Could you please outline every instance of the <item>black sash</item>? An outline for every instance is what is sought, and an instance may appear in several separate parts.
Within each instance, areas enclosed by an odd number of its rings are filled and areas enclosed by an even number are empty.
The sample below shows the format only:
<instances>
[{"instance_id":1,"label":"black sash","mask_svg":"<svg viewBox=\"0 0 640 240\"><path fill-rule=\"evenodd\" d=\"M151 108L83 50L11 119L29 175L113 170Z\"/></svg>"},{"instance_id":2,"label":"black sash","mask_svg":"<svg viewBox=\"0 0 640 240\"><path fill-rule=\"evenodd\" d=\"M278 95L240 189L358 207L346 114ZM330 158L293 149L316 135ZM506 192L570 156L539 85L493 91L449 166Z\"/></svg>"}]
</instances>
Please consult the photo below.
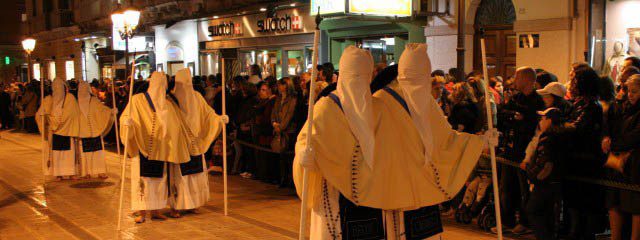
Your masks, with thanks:
<instances>
[{"instance_id":1,"label":"black sash","mask_svg":"<svg viewBox=\"0 0 640 240\"><path fill-rule=\"evenodd\" d=\"M144 94L147 101L153 112L157 111L156 110L153 102L149 94L147 93L149 92L145 92Z\"/></svg>"},{"instance_id":2,"label":"black sash","mask_svg":"<svg viewBox=\"0 0 640 240\"><path fill-rule=\"evenodd\" d=\"M99 137L96 137L92 138L83 138L81 139L82 143L82 152L94 152L102 150L102 145L101 138Z\"/></svg>"},{"instance_id":3,"label":"black sash","mask_svg":"<svg viewBox=\"0 0 640 240\"><path fill-rule=\"evenodd\" d=\"M145 156L141 153L139 153L140 165L140 176L145 177L158 178L163 178L164 166L165 165L164 161L152 160L150 160Z\"/></svg>"},{"instance_id":4,"label":"black sash","mask_svg":"<svg viewBox=\"0 0 640 240\"><path fill-rule=\"evenodd\" d=\"M63 136L55 134L52 134L52 150L59 151L64 151L71 150L71 138L68 136Z\"/></svg>"},{"instance_id":5,"label":"black sash","mask_svg":"<svg viewBox=\"0 0 640 240\"><path fill-rule=\"evenodd\" d=\"M327 96L331 99L338 105L341 110L343 110L343 109L342 105L338 96L333 93L331 93Z\"/></svg>"},{"instance_id":6,"label":"black sash","mask_svg":"<svg viewBox=\"0 0 640 240\"><path fill-rule=\"evenodd\" d=\"M441 222L439 209L438 205L434 205L410 211L405 211L404 216L405 234L407 240L420 239L425 239L431 237L435 235L443 232L442 222Z\"/></svg>"},{"instance_id":7,"label":"black sash","mask_svg":"<svg viewBox=\"0 0 640 240\"><path fill-rule=\"evenodd\" d=\"M339 202L341 226L343 240L370 240L385 239L386 237L383 218L384 219L382 210L378 209L360 206L357 206L341 195Z\"/></svg>"},{"instance_id":8,"label":"black sash","mask_svg":"<svg viewBox=\"0 0 640 240\"><path fill-rule=\"evenodd\" d=\"M191 156L189 162L180 164L180 168L182 176L185 176L193 174L201 173L204 171L204 167L202 159L202 155L197 155L199 156Z\"/></svg>"},{"instance_id":9,"label":"black sash","mask_svg":"<svg viewBox=\"0 0 640 240\"><path fill-rule=\"evenodd\" d=\"M388 87L386 87L382 88L399 102L407 112L410 116L411 114L408 107L408 106L406 102L397 92L392 89Z\"/></svg>"}]
</instances>

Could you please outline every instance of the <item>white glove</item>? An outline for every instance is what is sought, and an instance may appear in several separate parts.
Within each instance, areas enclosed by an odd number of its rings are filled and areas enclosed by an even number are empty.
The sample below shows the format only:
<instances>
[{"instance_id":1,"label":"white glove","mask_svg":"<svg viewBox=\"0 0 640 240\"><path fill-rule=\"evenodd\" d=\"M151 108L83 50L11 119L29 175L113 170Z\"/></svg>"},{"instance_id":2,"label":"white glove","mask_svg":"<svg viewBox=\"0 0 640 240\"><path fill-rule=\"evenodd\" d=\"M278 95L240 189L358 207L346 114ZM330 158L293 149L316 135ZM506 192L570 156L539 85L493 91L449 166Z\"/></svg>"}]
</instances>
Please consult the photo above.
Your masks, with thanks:
<instances>
[{"instance_id":1,"label":"white glove","mask_svg":"<svg viewBox=\"0 0 640 240\"><path fill-rule=\"evenodd\" d=\"M221 119L224 124L228 124L229 123L229 119L228 115L223 115L222 114Z\"/></svg>"},{"instance_id":2,"label":"white glove","mask_svg":"<svg viewBox=\"0 0 640 240\"><path fill-rule=\"evenodd\" d=\"M315 152L310 148L305 148L305 150L301 151L300 155L301 153L300 160L301 158L300 165L307 170L311 171L315 171L317 170L317 166L315 160Z\"/></svg>"},{"instance_id":3,"label":"white glove","mask_svg":"<svg viewBox=\"0 0 640 240\"><path fill-rule=\"evenodd\" d=\"M112 113L113 115L117 115L119 111L118 110L118 109L114 107L113 109L112 107Z\"/></svg>"},{"instance_id":4,"label":"white glove","mask_svg":"<svg viewBox=\"0 0 640 240\"><path fill-rule=\"evenodd\" d=\"M489 130L488 130L484 133L483 137L488 147L494 147L498 146L499 142L499 131L498 133L497 129L494 128Z\"/></svg>"}]
</instances>

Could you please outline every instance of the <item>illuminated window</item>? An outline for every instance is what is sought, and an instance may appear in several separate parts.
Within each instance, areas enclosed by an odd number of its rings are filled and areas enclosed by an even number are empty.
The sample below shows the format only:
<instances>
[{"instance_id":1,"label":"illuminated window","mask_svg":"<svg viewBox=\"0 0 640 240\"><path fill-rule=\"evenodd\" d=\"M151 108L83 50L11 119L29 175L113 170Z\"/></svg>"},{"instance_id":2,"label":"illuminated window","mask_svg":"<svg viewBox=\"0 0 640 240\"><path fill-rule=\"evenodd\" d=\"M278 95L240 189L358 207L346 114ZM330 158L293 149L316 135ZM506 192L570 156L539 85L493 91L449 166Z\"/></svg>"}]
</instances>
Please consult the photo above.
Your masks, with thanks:
<instances>
[{"instance_id":1,"label":"illuminated window","mask_svg":"<svg viewBox=\"0 0 640 240\"><path fill-rule=\"evenodd\" d=\"M39 63L35 63L34 65L33 63L33 78L37 80L41 80L41 72L40 65Z\"/></svg>"},{"instance_id":2,"label":"illuminated window","mask_svg":"<svg viewBox=\"0 0 640 240\"><path fill-rule=\"evenodd\" d=\"M48 65L49 71L49 78L50 80L54 80L56 77L56 65L54 61L50 61L52 62L49 62L49 67Z\"/></svg>"},{"instance_id":3,"label":"illuminated window","mask_svg":"<svg viewBox=\"0 0 640 240\"><path fill-rule=\"evenodd\" d=\"M68 61L66 61L65 64L66 80L69 80L75 78L75 72L74 65L74 61L70 60Z\"/></svg>"}]
</instances>

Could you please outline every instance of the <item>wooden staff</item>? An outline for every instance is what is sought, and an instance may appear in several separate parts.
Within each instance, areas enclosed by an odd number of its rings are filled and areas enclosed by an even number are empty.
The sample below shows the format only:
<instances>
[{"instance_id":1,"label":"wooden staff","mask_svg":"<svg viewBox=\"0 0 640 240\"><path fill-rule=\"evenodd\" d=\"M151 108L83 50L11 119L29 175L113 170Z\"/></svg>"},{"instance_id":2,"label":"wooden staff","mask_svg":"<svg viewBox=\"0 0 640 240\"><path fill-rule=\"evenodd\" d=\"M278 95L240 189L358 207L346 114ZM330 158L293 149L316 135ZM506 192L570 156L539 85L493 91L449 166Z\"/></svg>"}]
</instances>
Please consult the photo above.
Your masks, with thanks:
<instances>
[{"instance_id":1,"label":"wooden staff","mask_svg":"<svg viewBox=\"0 0 640 240\"><path fill-rule=\"evenodd\" d=\"M500 199L497 174L497 168L495 152L495 148L489 144L489 147L491 159L492 175L494 198L494 203L496 219L496 224L498 236L499 240L503 240L502 225L501 216ZM493 130L493 119L492 110L490 102L489 87L487 83L489 80L488 76L486 54L485 39L483 34L481 41L482 61L483 67L484 81L482 81L485 89L484 93L485 95L485 104L487 119L488 130Z\"/></svg>"},{"instance_id":2,"label":"wooden staff","mask_svg":"<svg viewBox=\"0 0 640 240\"><path fill-rule=\"evenodd\" d=\"M222 133L223 139L223 149L222 147L223 155L223 175L224 197L224 215L228 217L228 196L227 173L227 134L226 127L227 123L225 122L223 125ZM226 73L225 64L225 60L223 57L221 60L221 68L222 68L221 72L222 80L221 78L222 86L222 115L226 117L226 80L225 71Z\"/></svg>"},{"instance_id":3,"label":"wooden staff","mask_svg":"<svg viewBox=\"0 0 640 240\"><path fill-rule=\"evenodd\" d=\"M119 157L121 153L120 150L120 146L119 131L119 127L117 113L116 111L113 111L114 118L115 132L116 139L117 153ZM111 87L112 93L112 107L117 110L116 102L115 97L116 99L115 90L115 79L112 79L111 81L112 89Z\"/></svg>"},{"instance_id":4,"label":"wooden staff","mask_svg":"<svg viewBox=\"0 0 640 240\"><path fill-rule=\"evenodd\" d=\"M40 103L40 107L42 111L40 112L41 116L42 125L42 129L40 129L41 134L42 146L42 165L44 170L48 171L49 169L48 164L47 166L46 152L44 152L49 150L45 139L45 134L48 134L48 129L46 121L45 123L44 100L44 79L41 78L40 81L41 94ZM46 171L43 176L43 190L46 189ZM53 97L51 97L52 102L53 101Z\"/></svg>"},{"instance_id":5,"label":"wooden staff","mask_svg":"<svg viewBox=\"0 0 640 240\"><path fill-rule=\"evenodd\" d=\"M317 75L318 52L320 37L320 31L319 26L322 20L320 16L320 8L318 8L318 12L316 16L316 28L314 32L314 38L312 62L312 69L308 103L307 124L306 147L305 151L310 152L312 151L312 138L313 114L315 99L315 92ZM308 187L309 175L307 170L303 168L302 197L300 216L299 240L304 240L305 238L307 221L307 215Z\"/></svg>"},{"instance_id":6,"label":"wooden staff","mask_svg":"<svg viewBox=\"0 0 640 240\"><path fill-rule=\"evenodd\" d=\"M126 169L126 162L128 145L126 140L129 137L126 137L124 143L124 152L123 157L121 163L121 171L120 192L118 214L117 230L119 231L121 230L122 214L123 201L124 189ZM135 55L134 55L131 74L130 78L129 93L127 105L131 104L131 101L133 93L134 84L135 64ZM125 63L125 68L127 67L128 63ZM128 54L128 49L125 53ZM131 109L128 107L130 113Z\"/></svg>"}]
</instances>

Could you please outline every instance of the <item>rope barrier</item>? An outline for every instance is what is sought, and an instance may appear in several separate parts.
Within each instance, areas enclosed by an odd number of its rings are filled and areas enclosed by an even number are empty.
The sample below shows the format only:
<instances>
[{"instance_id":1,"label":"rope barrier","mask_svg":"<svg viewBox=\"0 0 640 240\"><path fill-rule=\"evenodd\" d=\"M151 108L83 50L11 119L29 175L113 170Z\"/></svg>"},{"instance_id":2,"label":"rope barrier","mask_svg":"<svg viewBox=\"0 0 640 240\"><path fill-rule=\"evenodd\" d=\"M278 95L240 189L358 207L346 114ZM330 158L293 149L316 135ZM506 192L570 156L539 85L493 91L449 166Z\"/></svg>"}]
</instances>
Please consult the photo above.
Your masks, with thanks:
<instances>
[{"instance_id":1,"label":"rope barrier","mask_svg":"<svg viewBox=\"0 0 640 240\"><path fill-rule=\"evenodd\" d=\"M563 178L568 180L586 183L597 185L624 190L632 191L636 192L640 192L640 185L627 183L616 181L605 179L593 178L589 178L581 176L567 176ZM500 164L521 169L518 163L508 160L502 157L497 157L496 160ZM483 154L482 157L488 157L488 154Z\"/></svg>"},{"instance_id":2,"label":"rope barrier","mask_svg":"<svg viewBox=\"0 0 640 240\"><path fill-rule=\"evenodd\" d=\"M579 176L567 176L563 178L568 180L587 183L597 185L629 191L640 192L640 185L627 183L605 179L590 178ZM260 151L278 154L294 155L296 153L293 151L287 151L282 153L274 151L272 149L252 143L234 138L230 140L232 140L237 143L241 145L249 147ZM518 163L509 160L502 157L496 157L496 160L499 164L520 169L520 167ZM487 154L482 154L481 158L482 157L487 158L490 156Z\"/></svg>"}]
</instances>

